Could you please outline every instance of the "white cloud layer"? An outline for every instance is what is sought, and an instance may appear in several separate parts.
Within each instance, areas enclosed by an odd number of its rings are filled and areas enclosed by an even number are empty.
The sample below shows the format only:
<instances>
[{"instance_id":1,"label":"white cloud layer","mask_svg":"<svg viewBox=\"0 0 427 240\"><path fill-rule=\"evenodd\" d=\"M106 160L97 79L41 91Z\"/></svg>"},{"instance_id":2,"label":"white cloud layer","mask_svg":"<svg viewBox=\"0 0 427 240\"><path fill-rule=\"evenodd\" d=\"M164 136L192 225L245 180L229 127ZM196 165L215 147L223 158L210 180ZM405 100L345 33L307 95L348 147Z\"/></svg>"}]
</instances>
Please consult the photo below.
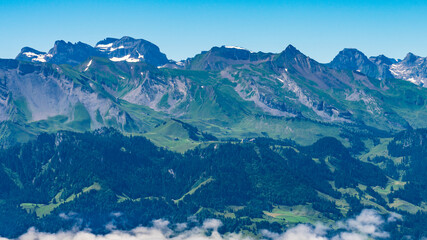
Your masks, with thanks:
<instances>
[{"instance_id":1,"label":"white cloud layer","mask_svg":"<svg viewBox=\"0 0 427 240\"><path fill-rule=\"evenodd\" d=\"M221 235L217 230L222 226L222 222L216 219L208 219L202 223L202 227L195 227L191 229L187 229L187 223L173 225L164 220L155 220L152 227L140 227L127 231L116 230L113 226L105 226L112 231L104 235L99 235L92 233L88 230L76 231L66 231L55 233L46 233L37 231L35 228L31 228L24 234L19 237L18 240L182 240L186 239L191 240L198 240L253 239L241 234L229 234ZM261 239L282 240L357 240L380 239L386 239L390 237L388 233L383 231L382 228L385 223L401 220L401 216L392 212L385 221L376 211L364 209L359 215L354 218L338 222L333 228L339 232L333 235L331 229L321 224L313 225L301 224L289 229L285 232L280 234L264 230L260 232ZM0 240L10 240L5 238L0 238Z\"/></svg>"}]
</instances>

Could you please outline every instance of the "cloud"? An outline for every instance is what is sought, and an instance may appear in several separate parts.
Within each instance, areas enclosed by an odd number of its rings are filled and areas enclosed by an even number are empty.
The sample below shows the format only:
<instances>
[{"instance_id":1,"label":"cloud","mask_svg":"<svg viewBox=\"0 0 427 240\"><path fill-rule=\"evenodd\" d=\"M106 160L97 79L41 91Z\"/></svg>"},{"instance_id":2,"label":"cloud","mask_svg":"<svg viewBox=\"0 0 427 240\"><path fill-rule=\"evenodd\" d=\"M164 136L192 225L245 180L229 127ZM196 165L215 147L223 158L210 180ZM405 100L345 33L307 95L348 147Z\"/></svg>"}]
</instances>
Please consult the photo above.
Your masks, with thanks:
<instances>
[{"instance_id":1,"label":"cloud","mask_svg":"<svg viewBox=\"0 0 427 240\"><path fill-rule=\"evenodd\" d=\"M186 223L178 223L177 225L176 223L175 231L181 232L187 229L188 224Z\"/></svg>"},{"instance_id":2,"label":"cloud","mask_svg":"<svg viewBox=\"0 0 427 240\"><path fill-rule=\"evenodd\" d=\"M380 239L390 238L390 234L382 230L382 227L385 223L384 219L376 211L368 209L364 209L357 217L343 221L337 222L333 228L333 230L321 224L314 226L306 224L301 224L294 227L281 234L273 233L265 230L261 232L265 238L275 240L329 240L327 239L336 240L357 240ZM387 221L388 222L396 221L400 215L392 214L391 213Z\"/></svg>"},{"instance_id":3,"label":"cloud","mask_svg":"<svg viewBox=\"0 0 427 240\"><path fill-rule=\"evenodd\" d=\"M376 211L368 209L365 209L354 219L347 220L346 224L346 228L356 232L358 232L365 235L377 238L385 238L389 237L389 234L380 230L381 225L385 222L382 218Z\"/></svg>"},{"instance_id":4,"label":"cloud","mask_svg":"<svg viewBox=\"0 0 427 240\"><path fill-rule=\"evenodd\" d=\"M105 229L109 231L111 231L116 230L116 226L112 221L110 222L105 225Z\"/></svg>"},{"instance_id":5,"label":"cloud","mask_svg":"<svg viewBox=\"0 0 427 240\"><path fill-rule=\"evenodd\" d=\"M204 221L203 226L202 226L204 229L217 231L219 227L221 227L223 225L221 221L216 219L206 219L208 220Z\"/></svg>"},{"instance_id":6,"label":"cloud","mask_svg":"<svg viewBox=\"0 0 427 240\"><path fill-rule=\"evenodd\" d=\"M367 240L367 237L364 235L358 233L350 232L344 232L332 238L332 240Z\"/></svg>"},{"instance_id":7,"label":"cloud","mask_svg":"<svg viewBox=\"0 0 427 240\"><path fill-rule=\"evenodd\" d=\"M316 232L316 229L308 225L302 225L302 224L290 229L283 234L277 239L284 240L327 240L327 238L323 236L322 235L323 232L319 234L319 233Z\"/></svg>"},{"instance_id":8,"label":"cloud","mask_svg":"<svg viewBox=\"0 0 427 240\"><path fill-rule=\"evenodd\" d=\"M112 224L110 227L110 233L102 235L98 235L86 230L77 231L75 230L52 233L39 232L35 228L31 228L16 240L117 240L121 239L130 240L150 240L154 239L159 240L202 240L253 239L241 234L221 234L217 231L223 224L220 220L214 219L207 219L200 226L189 229L187 223L172 224L168 221L162 219L153 221L153 227L138 227L128 231L117 230ZM301 224L289 229L283 233L276 233L265 230L261 230L260 234L264 239L277 240L356 240L379 239L384 239L389 237L389 233L382 230L383 225L387 223L396 221L402 218L399 214L390 213L386 222L375 210L363 210L359 215L353 218L338 222L331 228L325 226L321 224L311 225L305 224ZM65 218L70 217L68 213L67 215L61 215ZM8 239L0 237L0 240L8 240Z\"/></svg>"},{"instance_id":9,"label":"cloud","mask_svg":"<svg viewBox=\"0 0 427 240\"><path fill-rule=\"evenodd\" d=\"M122 215L124 214L120 212L113 212L109 215L116 218L123 216Z\"/></svg>"},{"instance_id":10,"label":"cloud","mask_svg":"<svg viewBox=\"0 0 427 240\"><path fill-rule=\"evenodd\" d=\"M66 220L80 220L80 218L78 218L78 214L74 212L71 212L67 213L60 213L59 216L61 219Z\"/></svg>"},{"instance_id":11,"label":"cloud","mask_svg":"<svg viewBox=\"0 0 427 240\"><path fill-rule=\"evenodd\" d=\"M70 212L66 213L60 213L59 216L62 220L66 221L70 221L74 223L73 229L80 229L82 227L83 219L79 217L77 213L73 212Z\"/></svg>"},{"instance_id":12,"label":"cloud","mask_svg":"<svg viewBox=\"0 0 427 240\"><path fill-rule=\"evenodd\" d=\"M39 232L33 228L31 228L23 235L18 238L18 240L117 240L123 239L130 240L149 240L156 239L160 240L173 239L175 240L194 239L206 240L211 239L226 239L217 232L213 232L210 236L206 236L203 231L199 228L184 232L172 237L169 233L166 233L159 229L143 227L139 227L129 231L120 231L114 230L108 234L102 235L97 235L87 231L70 232L47 233Z\"/></svg>"},{"instance_id":13,"label":"cloud","mask_svg":"<svg viewBox=\"0 0 427 240\"><path fill-rule=\"evenodd\" d=\"M401 215L397 213L391 212L389 215L388 219L387 217L387 222L394 222L400 220L400 221L403 220L402 215Z\"/></svg>"},{"instance_id":14,"label":"cloud","mask_svg":"<svg viewBox=\"0 0 427 240\"><path fill-rule=\"evenodd\" d=\"M88 230L76 231L63 231L55 233L50 233L40 232L32 227L24 234L20 236L17 240L123 240L121 239L130 240L190 240L211 240L234 239L248 239L239 234L230 234L222 235L218 233L217 229L222 226L222 222L216 219L209 219L203 222L202 227L195 227L189 230L184 230L188 226L185 224L173 225L183 231L177 233L169 228L169 221L163 220L157 220L153 221L153 227L138 227L128 231L123 231L117 230L113 227L111 227L111 232L104 235L99 235L92 233ZM0 237L0 240L8 240L8 239ZM210 233L209 236L206 234L209 229Z\"/></svg>"}]
</instances>

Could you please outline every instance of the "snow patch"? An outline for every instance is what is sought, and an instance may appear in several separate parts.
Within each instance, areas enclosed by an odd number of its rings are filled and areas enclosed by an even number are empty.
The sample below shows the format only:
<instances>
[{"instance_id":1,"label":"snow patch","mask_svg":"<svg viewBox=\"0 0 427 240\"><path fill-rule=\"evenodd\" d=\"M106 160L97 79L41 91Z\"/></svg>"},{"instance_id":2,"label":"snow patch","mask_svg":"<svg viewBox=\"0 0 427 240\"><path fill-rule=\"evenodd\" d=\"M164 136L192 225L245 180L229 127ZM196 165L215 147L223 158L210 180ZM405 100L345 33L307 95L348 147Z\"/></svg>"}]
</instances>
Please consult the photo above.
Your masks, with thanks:
<instances>
[{"instance_id":1,"label":"snow patch","mask_svg":"<svg viewBox=\"0 0 427 240\"><path fill-rule=\"evenodd\" d=\"M391 73L395 78L405 80L415 84L427 87L426 83L427 81L427 75L425 71L427 67L426 59L424 58L418 58L414 64L406 64L403 62L398 63L391 65L389 69Z\"/></svg>"},{"instance_id":2,"label":"snow patch","mask_svg":"<svg viewBox=\"0 0 427 240\"><path fill-rule=\"evenodd\" d=\"M105 52L107 51L110 52L116 51L118 49L122 49L126 48L122 45L117 47L113 47L113 43L108 43L110 44L100 44L96 45L96 49L97 47L100 51Z\"/></svg>"},{"instance_id":3,"label":"snow patch","mask_svg":"<svg viewBox=\"0 0 427 240\"><path fill-rule=\"evenodd\" d=\"M118 62L122 61L133 62L137 62L141 61L138 59L132 58L131 59L130 54L127 55L123 57L116 57L110 58L111 61Z\"/></svg>"},{"instance_id":4,"label":"snow patch","mask_svg":"<svg viewBox=\"0 0 427 240\"><path fill-rule=\"evenodd\" d=\"M110 47L109 51L112 52L118 49L123 49L126 47L122 46L120 46L116 48Z\"/></svg>"},{"instance_id":5,"label":"snow patch","mask_svg":"<svg viewBox=\"0 0 427 240\"><path fill-rule=\"evenodd\" d=\"M247 49L241 47L235 46L223 46L226 48L232 49L247 50Z\"/></svg>"},{"instance_id":6,"label":"snow patch","mask_svg":"<svg viewBox=\"0 0 427 240\"><path fill-rule=\"evenodd\" d=\"M125 60L128 62L138 62L141 60L133 58L129 58Z\"/></svg>"},{"instance_id":7,"label":"snow patch","mask_svg":"<svg viewBox=\"0 0 427 240\"><path fill-rule=\"evenodd\" d=\"M139 53L138 49L137 51L138 55L138 58L140 58L144 59L144 55Z\"/></svg>"},{"instance_id":8,"label":"snow patch","mask_svg":"<svg viewBox=\"0 0 427 240\"><path fill-rule=\"evenodd\" d=\"M84 71L87 71L91 65L92 63L92 58L87 65Z\"/></svg>"},{"instance_id":9,"label":"snow patch","mask_svg":"<svg viewBox=\"0 0 427 240\"><path fill-rule=\"evenodd\" d=\"M107 51L108 49L112 47L113 43L108 43L110 44L100 44L96 45L96 48L98 48L102 51Z\"/></svg>"},{"instance_id":10,"label":"snow patch","mask_svg":"<svg viewBox=\"0 0 427 240\"><path fill-rule=\"evenodd\" d=\"M27 56L27 57L31 57L38 56L40 55L32 52L23 52L25 53L21 53Z\"/></svg>"},{"instance_id":11,"label":"snow patch","mask_svg":"<svg viewBox=\"0 0 427 240\"><path fill-rule=\"evenodd\" d=\"M48 57L52 57L52 55L50 54L37 54L33 52L26 52L22 53L22 54L30 58L33 58L31 59L34 63L34 61L40 62L44 62L48 61L45 59Z\"/></svg>"}]
</instances>

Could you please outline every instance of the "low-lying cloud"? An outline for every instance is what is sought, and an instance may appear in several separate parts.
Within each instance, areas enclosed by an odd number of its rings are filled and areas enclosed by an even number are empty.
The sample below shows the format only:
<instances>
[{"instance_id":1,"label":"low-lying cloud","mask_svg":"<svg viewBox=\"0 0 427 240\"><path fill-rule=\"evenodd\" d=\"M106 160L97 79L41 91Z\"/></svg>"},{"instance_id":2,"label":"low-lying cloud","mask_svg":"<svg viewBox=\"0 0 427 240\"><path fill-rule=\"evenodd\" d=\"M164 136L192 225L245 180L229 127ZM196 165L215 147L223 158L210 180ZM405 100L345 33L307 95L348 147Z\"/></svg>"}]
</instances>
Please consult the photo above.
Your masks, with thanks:
<instances>
[{"instance_id":1,"label":"low-lying cloud","mask_svg":"<svg viewBox=\"0 0 427 240\"><path fill-rule=\"evenodd\" d=\"M338 222L331 228L319 223L315 225L301 224L289 229L283 233L274 233L267 230L263 230L258 233L256 237L233 233L227 234L221 234L217 231L223 224L220 220L214 219L206 219L201 226L188 229L186 223L174 224L164 220L155 220L152 227L138 227L128 231L118 230L111 226L107 226L111 232L103 235L97 235L88 230L75 231L75 230L52 233L39 232L35 228L31 228L24 234L19 237L18 240L124 240L182 240L186 239L191 240L217 240L234 239L238 240L249 239L294 240L356 240L379 239L386 239L390 238L390 234L382 230L383 226L388 223L401 220L401 216L395 213L391 214L385 219L375 211L364 209L357 217ZM5 238L0 238L0 240L10 240Z\"/></svg>"}]
</instances>

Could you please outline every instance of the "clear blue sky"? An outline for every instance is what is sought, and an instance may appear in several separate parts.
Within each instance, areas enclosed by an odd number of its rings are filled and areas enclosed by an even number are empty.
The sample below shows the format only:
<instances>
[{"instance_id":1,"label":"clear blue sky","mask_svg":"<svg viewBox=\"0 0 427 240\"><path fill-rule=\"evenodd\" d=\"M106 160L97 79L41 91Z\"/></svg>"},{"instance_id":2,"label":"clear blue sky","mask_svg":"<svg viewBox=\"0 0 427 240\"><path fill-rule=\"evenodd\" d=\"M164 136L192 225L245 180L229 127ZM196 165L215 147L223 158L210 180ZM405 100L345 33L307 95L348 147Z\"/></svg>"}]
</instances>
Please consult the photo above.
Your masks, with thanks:
<instances>
[{"instance_id":1,"label":"clear blue sky","mask_svg":"<svg viewBox=\"0 0 427 240\"><path fill-rule=\"evenodd\" d=\"M91 0L57 1L29 0L0 0L0 58L14 58L25 45L43 51L48 51L58 39L74 42L80 41L93 45L98 41L107 37L120 37L125 35L145 39L154 43L171 59L180 60L194 55L213 46L235 45L247 48L253 51L280 52L290 43L304 53L321 62L329 62L342 49L346 47L357 48L369 56L381 54L402 59L408 52L427 57L427 1L404 0L331 0L327 1L305 0L282 1L276 0L252 1L200 0L174 1L170 0L136 1L107 0L99 1Z\"/></svg>"}]
</instances>

